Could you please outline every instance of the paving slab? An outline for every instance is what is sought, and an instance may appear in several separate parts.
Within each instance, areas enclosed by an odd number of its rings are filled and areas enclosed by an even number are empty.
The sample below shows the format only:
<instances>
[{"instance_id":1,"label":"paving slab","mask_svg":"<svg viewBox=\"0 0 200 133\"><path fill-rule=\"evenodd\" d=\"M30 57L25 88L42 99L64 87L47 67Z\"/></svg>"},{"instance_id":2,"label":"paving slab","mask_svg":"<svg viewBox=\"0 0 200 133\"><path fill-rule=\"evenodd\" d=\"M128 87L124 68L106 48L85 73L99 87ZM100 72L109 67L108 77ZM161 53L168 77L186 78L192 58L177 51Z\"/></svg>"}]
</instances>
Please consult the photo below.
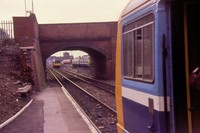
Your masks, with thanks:
<instances>
[{"instance_id":1,"label":"paving slab","mask_svg":"<svg viewBox=\"0 0 200 133\"><path fill-rule=\"evenodd\" d=\"M43 112L43 108L44 102L41 100L36 100L38 101L33 101L31 105L18 117L10 123L1 129L0 128L0 133L44 133L43 130L44 116Z\"/></svg>"},{"instance_id":2,"label":"paving slab","mask_svg":"<svg viewBox=\"0 0 200 133\"><path fill-rule=\"evenodd\" d=\"M82 118L70 101L67 98L60 87L48 87L41 92L34 94L33 99L34 99L32 103L22 114L9 124L4 127L0 130L0 133L90 133L92 132L85 121Z\"/></svg>"}]
</instances>

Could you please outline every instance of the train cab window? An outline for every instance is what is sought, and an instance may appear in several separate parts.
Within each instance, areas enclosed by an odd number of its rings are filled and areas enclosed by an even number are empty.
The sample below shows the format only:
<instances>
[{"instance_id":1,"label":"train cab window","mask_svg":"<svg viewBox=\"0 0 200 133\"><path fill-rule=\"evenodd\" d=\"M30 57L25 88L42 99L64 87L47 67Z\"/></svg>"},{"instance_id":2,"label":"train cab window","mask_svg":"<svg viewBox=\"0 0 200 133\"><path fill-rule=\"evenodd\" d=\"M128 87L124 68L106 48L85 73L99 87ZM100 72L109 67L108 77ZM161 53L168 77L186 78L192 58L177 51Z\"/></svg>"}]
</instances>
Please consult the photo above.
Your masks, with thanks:
<instances>
[{"instance_id":1,"label":"train cab window","mask_svg":"<svg viewBox=\"0 0 200 133\"><path fill-rule=\"evenodd\" d=\"M143 17L123 27L123 72L124 78L132 79L135 80L139 80L143 81L152 82L154 78L154 74L153 63L154 59L153 55L154 35L154 17L153 13Z\"/></svg>"}]
</instances>

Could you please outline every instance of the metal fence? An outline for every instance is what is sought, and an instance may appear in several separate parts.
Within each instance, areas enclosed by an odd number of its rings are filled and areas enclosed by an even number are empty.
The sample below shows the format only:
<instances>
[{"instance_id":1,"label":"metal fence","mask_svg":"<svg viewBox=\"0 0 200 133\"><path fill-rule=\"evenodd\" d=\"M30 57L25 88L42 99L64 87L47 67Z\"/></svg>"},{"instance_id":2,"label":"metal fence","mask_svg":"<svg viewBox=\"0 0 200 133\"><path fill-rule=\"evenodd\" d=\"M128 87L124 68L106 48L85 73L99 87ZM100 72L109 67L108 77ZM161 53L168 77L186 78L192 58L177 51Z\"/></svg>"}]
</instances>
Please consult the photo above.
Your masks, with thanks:
<instances>
[{"instance_id":1,"label":"metal fence","mask_svg":"<svg viewBox=\"0 0 200 133\"><path fill-rule=\"evenodd\" d=\"M13 24L13 22L11 21L1 21L0 24L0 40L13 39L14 39Z\"/></svg>"}]
</instances>

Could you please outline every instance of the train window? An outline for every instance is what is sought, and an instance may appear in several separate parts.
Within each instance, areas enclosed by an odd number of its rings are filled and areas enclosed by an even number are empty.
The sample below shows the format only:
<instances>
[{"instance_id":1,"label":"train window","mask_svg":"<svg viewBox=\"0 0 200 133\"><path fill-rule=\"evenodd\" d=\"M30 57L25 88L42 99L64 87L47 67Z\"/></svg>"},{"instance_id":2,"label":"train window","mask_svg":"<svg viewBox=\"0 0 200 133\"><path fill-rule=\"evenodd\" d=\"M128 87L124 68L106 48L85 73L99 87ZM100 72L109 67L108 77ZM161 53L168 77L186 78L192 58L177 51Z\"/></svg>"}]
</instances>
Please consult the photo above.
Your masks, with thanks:
<instances>
[{"instance_id":1,"label":"train window","mask_svg":"<svg viewBox=\"0 0 200 133\"><path fill-rule=\"evenodd\" d=\"M150 14L129 24L123 27L123 69L124 67L123 73L124 77L130 79L134 79L144 81L149 81L149 82L153 81L154 76L153 61L154 61L153 54L153 49L154 39L153 41L154 35L154 19L153 14Z\"/></svg>"},{"instance_id":2,"label":"train window","mask_svg":"<svg viewBox=\"0 0 200 133\"><path fill-rule=\"evenodd\" d=\"M141 32L143 31L140 29L139 29L135 31L135 37L134 35L135 41L134 43L133 41L134 49L134 77L137 78L142 78L142 36L141 38L142 34Z\"/></svg>"},{"instance_id":3,"label":"train window","mask_svg":"<svg viewBox=\"0 0 200 133\"><path fill-rule=\"evenodd\" d=\"M125 64L126 64L128 65L124 67L126 67L124 73L127 75L125 76L129 76L133 75L132 72L133 63L132 62L133 60L132 59L133 55L132 57L133 50L132 52L133 48L132 47L132 38L131 33L124 36L125 37L124 41L126 41L124 43L128 44L125 46L124 53L124 58Z\"/></svg>"},{"instance_id":4,"label":"train window","mask_svg":"<svg viewBox=\"0 0 200 133\"><path fill-rule=\"evenodd\" d=\"M142 78L147 79L153 79L153 49L152 45L153 41L153 25L150 25L143 28L143 39L144 37L143 42L144 40L143 45L143 68L144 66L143 72L144 74L143 75L144 77Z\"/></svg>"},{"instance_id":5,"label":"train window","mask_svg":"<svg viewBox=\"0 0 200 133\"><path fill-rule=\"evenodd\" d=\"M143 25L150 23L148 22L153 22L154 20L154 15L152 14L150 14L137 20L127 25L123 28L123 32L131 31L132 30L137 28L141 26L145 26Z\"/></svg>"}]
</instances>

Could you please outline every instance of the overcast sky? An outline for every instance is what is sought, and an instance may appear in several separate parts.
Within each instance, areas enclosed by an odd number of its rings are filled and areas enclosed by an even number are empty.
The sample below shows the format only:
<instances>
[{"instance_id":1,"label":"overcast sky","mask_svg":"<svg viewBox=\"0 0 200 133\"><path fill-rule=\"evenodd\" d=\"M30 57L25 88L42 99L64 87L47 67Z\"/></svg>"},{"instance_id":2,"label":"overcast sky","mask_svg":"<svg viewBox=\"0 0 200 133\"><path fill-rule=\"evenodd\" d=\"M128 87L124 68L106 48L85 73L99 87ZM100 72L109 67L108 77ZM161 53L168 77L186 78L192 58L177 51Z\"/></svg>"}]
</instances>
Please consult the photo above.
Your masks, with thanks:
<instances>
[{"instance_id":1,"label":"overcast sky","mask_svg":"<svg viewBox=\"0 0 200 133\"><path fill-rule=\"evenodd\" d=\"M113 21L117 21L119 17L120 14L125 6L129 1L130 0L33 0L34 9L34 13L35 13L39 24L40 23L57 23L90 22L94 22ZM26 1L26 4L27 10L31 10L31 2L32 0L4 0L0 0L0 20L12 20L12 16L25 16L25 1Z\"/></svg>"},{"instance_id":2,"label":"overcast sky","mask_svg":"<svg viewBox=\"0 0 200 133\"><path fill-rule=\"evenodd\" d=\"M129 1L130 0L33 0L33 5L34 13L36 14L37 20L39 24L48 23L69 23L90 22L98 22L117 21L123 9ZM26 15L25 10L25 4L26 6L26 10L32 10L32 0L0 0L0 21L3 20L12 20L13 15L14 16L24 16ZM73 53L76 57L84 54L86 54L79 51L74 51ZM56 53L55 55L62 55L57 53Z\"/></svg>"}]
</instances>

